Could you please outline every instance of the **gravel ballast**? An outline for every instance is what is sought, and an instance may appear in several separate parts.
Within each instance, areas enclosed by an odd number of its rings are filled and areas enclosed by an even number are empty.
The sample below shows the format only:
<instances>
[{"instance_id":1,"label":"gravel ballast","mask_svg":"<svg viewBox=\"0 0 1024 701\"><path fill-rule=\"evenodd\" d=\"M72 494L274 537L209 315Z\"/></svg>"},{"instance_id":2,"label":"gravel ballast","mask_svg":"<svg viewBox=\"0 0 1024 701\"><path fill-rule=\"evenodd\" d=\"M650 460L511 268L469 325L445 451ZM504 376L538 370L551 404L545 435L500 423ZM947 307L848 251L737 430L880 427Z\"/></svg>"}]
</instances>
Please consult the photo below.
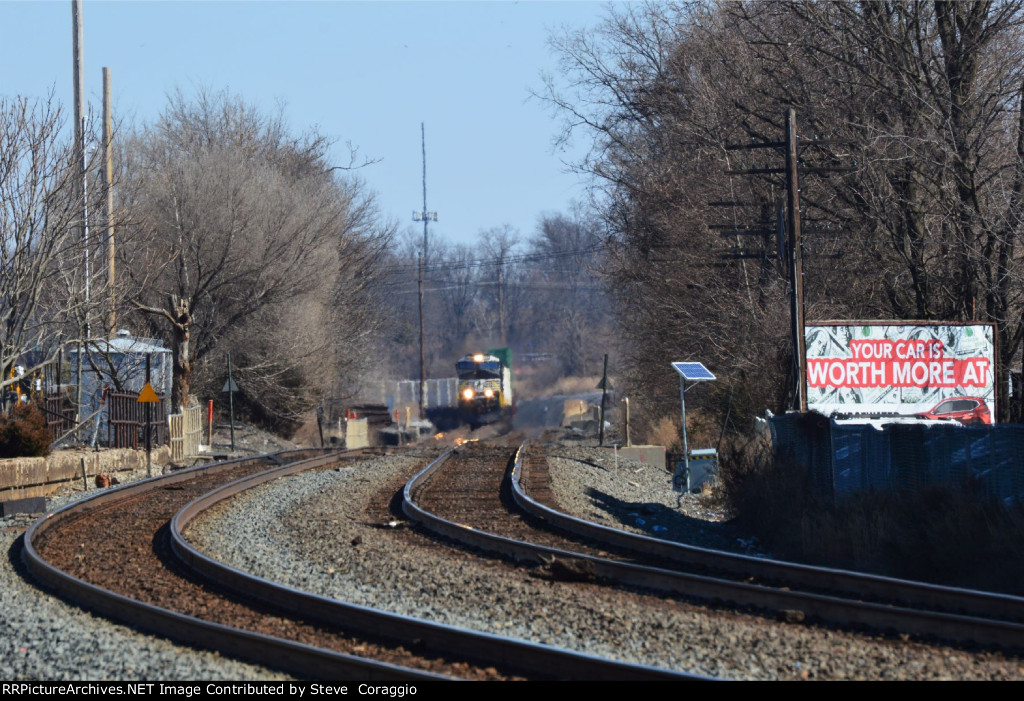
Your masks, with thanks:
<instances>
[{"instance_id":1,"label":"gravel ballast","mask_svg":"<svg viewBox=\"0 0 1024 701\"><path fill-rule=\"evenodd\" d=\"M633 460L625 460L612 449L578 444L551 446L548 459L552 494L560 510L571 515L607 526L662 539L693 544L725 551L759 556L756 540L735 529L726 519L721 507L710 494L693 493L681 495L673 490L671 473L661 467Z\"/></svg>"},{"instance_id":2,"label":"gravel ballast","mask_svg":"<svg viewBox=\"0 0 1024 701\"><path fill-rule=\"evenodd\" d=\"M754 680L799 679L1023 679L1024 669L1019 658L786 623L738 612L711 610L689 603L656 596L639 596L604 587L553 582L531 576L531 571L442 546L417 534L386 511L377 493L383 483L395 491L417 464L415 457L376 457L346 468L291 477L254 489L196 522L187 535L198 548L236 567L285 584L335 598L439 622L579 650L588 653L722 678ZM705 499L687 495L679 506L666 471L621 460L593 447L555 447L551 485L563 509L576 515L659 536L711 543L722 549L752 552L755 545L728 527Z\"/></svg>"},{"instance_id":3,"label":"gravel ballast","mask_svg":"<svg viewBox=\"0 0 1024 701\"><path fill-rule=\"evenodd\" d=\"M140 633L97 616L39 589L28 577L21 563L20 537L33 520L30 516L20 515L0 520L0 542L8 555L0 571L0 678L15 681L39 680L50 681L179 681L198 680L278 681L291 678L275 671L225 658L218 654L177 645L165 639ZM61 496L47 500L50 511L94 493L94 489L83 493L80 486L64 488ZM117 474L122 483L146 477L143 470L130 474Z\"/></svg>"}]
</instances>

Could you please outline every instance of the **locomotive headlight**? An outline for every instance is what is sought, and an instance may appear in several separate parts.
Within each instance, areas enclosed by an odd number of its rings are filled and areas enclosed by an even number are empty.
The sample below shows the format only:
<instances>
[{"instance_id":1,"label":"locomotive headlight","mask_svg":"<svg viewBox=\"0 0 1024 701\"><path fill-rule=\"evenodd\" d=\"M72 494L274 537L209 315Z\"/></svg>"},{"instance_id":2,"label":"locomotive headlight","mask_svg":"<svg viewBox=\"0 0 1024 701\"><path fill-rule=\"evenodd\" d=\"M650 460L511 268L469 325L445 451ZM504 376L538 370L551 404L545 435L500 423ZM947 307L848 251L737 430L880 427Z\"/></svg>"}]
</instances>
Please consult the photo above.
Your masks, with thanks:
<instances>
[{"instance_id":1,"label":"locomotive headlight","mask_svg":"<svg viewBox=\"0 0 1024 701\"><path fill-rule=\"evenodd\" d=\"M471 400L474 396L474 391L470 388L466 388L462 394L465 400Z\"/></svg>"},{"instance_id":2,"label":"locomotive headlight","mask_svg":"<svg viewBox=\"0 0 1024 701\"><path fill-rule=\"evenodd\" d=\"M484 359L484 355L482 354L475 354L473 357L473 361L477 363L481 363Z\"/></svg>"},{"instance_id":3,"label":"locomotive headlight","mask_svg":"<svg viewBox=\"0 0 1024 701\"><path fill-rule=\"evenodd\" d=\"M484 396L489 399L494 397L494 391L489 388L484 390Z\"/></svg>"}]
</instances>

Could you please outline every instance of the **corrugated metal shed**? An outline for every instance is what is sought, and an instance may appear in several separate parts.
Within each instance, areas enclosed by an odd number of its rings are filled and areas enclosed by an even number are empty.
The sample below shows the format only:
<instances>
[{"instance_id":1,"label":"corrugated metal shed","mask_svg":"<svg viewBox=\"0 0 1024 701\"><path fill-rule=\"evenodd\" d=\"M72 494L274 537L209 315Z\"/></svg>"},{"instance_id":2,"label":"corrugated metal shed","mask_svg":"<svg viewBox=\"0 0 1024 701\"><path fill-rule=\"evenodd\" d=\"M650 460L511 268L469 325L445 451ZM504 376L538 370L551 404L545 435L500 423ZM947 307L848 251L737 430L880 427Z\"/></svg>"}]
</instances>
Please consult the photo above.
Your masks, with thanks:
<instances>
[{"instance_id":1,"label":"corrugated metal shed","mask_svg":"<svg viewBox=\"0 0 1024 701\"><path fill-rule=\"evenodd\" d=\"M158 339L138 338L131 336L127 330L120 330L114 338L94 341L86 351L92 362L83 362L82 370L84 416L98 409L103 386L115 387L112 377L117 378L125 391L139 392L145 384L145 368L147 354L151 361L151 383L155 391L166 399L170 393L172 373L172 352L163 346ZM73 348L69 353L73 383L77 377L78 350Z\"/></svg>"}]
</instances>

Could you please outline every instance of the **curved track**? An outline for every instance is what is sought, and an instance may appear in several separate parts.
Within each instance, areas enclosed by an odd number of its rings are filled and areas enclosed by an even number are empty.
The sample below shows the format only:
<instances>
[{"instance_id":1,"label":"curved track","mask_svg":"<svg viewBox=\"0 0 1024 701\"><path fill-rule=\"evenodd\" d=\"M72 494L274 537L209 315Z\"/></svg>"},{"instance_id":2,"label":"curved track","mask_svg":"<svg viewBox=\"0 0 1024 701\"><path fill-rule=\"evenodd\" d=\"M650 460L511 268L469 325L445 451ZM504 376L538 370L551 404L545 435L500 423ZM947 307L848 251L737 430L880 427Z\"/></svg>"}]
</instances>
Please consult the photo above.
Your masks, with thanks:
<instances>
[{"instance_id":1,"label":"curved track","mask_svg":"<svg viewBox=\"0 0 1024 701\"><path fill-rule=\"evenodd\" d=\"M182 534L189 522L207 509L245 489L298 472L331 467L357 456L331 454L304 460L288 460L302 456L268 456L185 471L105 492L67 507L35 523L26 534L23 556L30 574L63 596L119 621L193 645L214 649L309 678L378 680L479 679L678 679L690 676L433 623L313 595L257 578L212 560L190 546Z\"/></svg>"},{"instance_id":2,"label":"curved track","mask_svg":"<svg viewBox=\"0 0 1024 701\"><path fill-rule=\"evenodd\" d=\"M268 467L293 459L287 470L306 470L335 466L349 457L317 451L322 456L299 461L306 454L270 456L229 462L167 475L109 491L71 505L35 522L26 533L23 558L31 575L64 597L118 621L192 645L212 649L309 678L404 681L461 678L491 679L507 677L501 673L407 649L406 642L350 634L349 630L314 619L280 615L276 610L214 590L175 560L168 542L168 523L177 511L194 498L224 484L253 474L266 473Z\"/></svg>"},{"instance_id":3,"label":"curved track","mask_svg":"<svg viewBox=\"0 0 1024 701\"><path fill-rule=\"evenodd\" d=\"M364 635L416 642L416 648L422 652L459 659L483 667L497 667L510 676L538 679L637 680L667 680L692 678L687 675L640 665L635 665L500 636L448 626L356 605L301 591L250 575L208 557L190 545L183 534L189 523L208 509L242 491L308 468L298 464L250 476L216 489L191 502L174 515L170 525L171 548L179 558L202 577L225 588L301 617L341 626Z\"/></svg>"},{"instance_id":4,"label":"curved track","mask_svg":"<svg viewBox=\"0 0 1024 701\"><path fill-rule=\"evenodd\" d=\"M452 454L446 454L405 486L403 509L408 516L434 532L467 545L547 567L554 577L591 581L604 580L707 600L770 610L790 620L816 619L836 624L1019 649L1024 648L1024 625L1011 619L1022 615L1024 599L755 558L677 544L598 525L562 514L527 495L523 482L542 495L545 488L546 460L538 447L520 448L512 458L512 449L488 457L491 462L442 467Z\"/></svg>"}]
</instances>

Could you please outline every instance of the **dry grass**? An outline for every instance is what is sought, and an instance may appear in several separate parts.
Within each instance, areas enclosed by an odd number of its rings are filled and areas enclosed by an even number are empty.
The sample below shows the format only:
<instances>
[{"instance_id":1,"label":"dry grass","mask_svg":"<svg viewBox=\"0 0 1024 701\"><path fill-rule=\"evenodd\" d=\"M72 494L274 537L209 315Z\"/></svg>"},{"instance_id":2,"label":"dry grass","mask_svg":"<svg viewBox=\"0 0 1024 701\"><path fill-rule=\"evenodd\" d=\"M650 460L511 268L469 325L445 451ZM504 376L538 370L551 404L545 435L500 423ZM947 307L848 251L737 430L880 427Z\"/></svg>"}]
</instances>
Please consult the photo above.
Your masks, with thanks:
<instances>
[{"instance_id":1,"label":"dry grass","mask_svg":"<svg viewBox=\"0 0 1024 701\"><path fill-rule=\"evenodd\" d=\"M669 416L664 416L652 425L646 434L644 442L649 445L658 445L665 446L667 451L672 452L677 451L681 452L681 443L679 427L679 421Z\"/></svg>"},{"instance_id":2,"label":"dry grass","mask_svg":"<svg viewBox=\"0 0 1024 701\"><path fill-rule=\"evenodd\" d=\"M824 566L858 570L890 576L1022 595L1024 589L1024 508L1008 508L996 500L966 490L932 487L913 493L868 493L840 498L837 502L813 495L805 476L790 463L772 464L767 447L752 444L723 452L720 472L725 503L741 527L757 537L776 557Z\"/></svg>"}]
</instances>

